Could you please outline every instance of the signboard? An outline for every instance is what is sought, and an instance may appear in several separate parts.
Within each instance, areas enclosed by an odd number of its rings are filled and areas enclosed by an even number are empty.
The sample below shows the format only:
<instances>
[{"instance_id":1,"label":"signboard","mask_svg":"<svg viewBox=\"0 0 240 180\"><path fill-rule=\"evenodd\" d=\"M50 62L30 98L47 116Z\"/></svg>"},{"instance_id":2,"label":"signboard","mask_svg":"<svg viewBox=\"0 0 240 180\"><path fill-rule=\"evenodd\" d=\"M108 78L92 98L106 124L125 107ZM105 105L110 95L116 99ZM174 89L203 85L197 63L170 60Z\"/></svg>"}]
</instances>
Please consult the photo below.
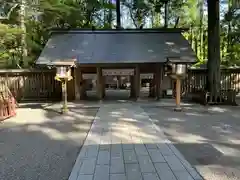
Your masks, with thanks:
<instances>
[{"instance_id":1,"label":"signboard","mask_svg":"<svg viewBox=\"0 0 240 180\"><path fill-rule=\"evenodd\" d=\"M173 95L173 93L172 89L167 89L166 94L169 95Z\"/></svg>"},{"instance_id":2,"label":"signboard","mask_svg":"<svg viewBox=\"0 0 240 180\"><path fill-rule=\"evenodd\" d=\"M130 76L134 75L134 69L102 69L102 75L105 76Z\"/></svg>"},{"instance_id":3,"label":"signboard","mask_svg":"<svg viewBox=\"0 0 240 180\"><path fill-rule=\"evenodd\" d=\"M83 76L83 79L89 79L96 80L97 78L96 79L97 75L96 74L92 74L88 73L89 74L85 74L81 75Z\"/></svg>"},{"instance_id":4,"label":"signboard","mask_svg":"<svg viewBox=\"0 0 240 180\"><path fill-rule=\"evenodd\" d=\"M146 74L140 74L140 78L143 79L153 79L153 74L152 73L148 73Z\"/></svg>"}]
</instances>

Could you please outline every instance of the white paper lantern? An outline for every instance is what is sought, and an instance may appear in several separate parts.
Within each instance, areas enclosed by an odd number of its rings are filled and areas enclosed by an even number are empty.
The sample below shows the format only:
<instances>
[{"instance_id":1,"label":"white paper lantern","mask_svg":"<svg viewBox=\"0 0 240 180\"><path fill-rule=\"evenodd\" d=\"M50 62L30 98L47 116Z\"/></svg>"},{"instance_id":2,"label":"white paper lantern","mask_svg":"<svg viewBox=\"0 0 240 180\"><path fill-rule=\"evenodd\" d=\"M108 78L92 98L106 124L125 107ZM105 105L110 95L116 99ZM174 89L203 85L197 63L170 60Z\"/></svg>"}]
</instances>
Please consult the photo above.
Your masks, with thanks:
<instances>
[{"instance_id":1,"label":"white paper lantern","mask_svg":"<svg viewBox=\"0 0 240 180\"><path fill-rule=\"evenodd\" d=\"M57 77L62 78L72 77L71 76L71 69L64 66L59 66L61 67L57 67L57 74L56 72Z\"/></svg>"}]
</instances>

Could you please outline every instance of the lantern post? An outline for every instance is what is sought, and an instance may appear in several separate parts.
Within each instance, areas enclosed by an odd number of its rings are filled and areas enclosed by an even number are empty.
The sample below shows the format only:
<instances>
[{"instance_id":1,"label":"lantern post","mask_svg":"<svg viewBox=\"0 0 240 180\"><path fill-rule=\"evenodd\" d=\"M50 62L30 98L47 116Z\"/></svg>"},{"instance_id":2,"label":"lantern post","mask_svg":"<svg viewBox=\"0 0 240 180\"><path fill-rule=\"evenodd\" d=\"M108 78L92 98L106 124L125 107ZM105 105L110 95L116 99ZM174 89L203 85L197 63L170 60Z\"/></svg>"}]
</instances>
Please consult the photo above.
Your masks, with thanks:
<instances>
[{"instance_id":1,"label":"lantern post","mask_svg":"<svg viewBox=\"0 0 240 180\"><path fill-rule=\"evenodd\" d=\"M72 60L64 61L60 61L52 62L51 65L55 67L56 67L56 73L55 80L60 81L62 86L62 103L63 101L62 107L62 111L61 111L63 114L68 112L67 99L67 82L73 79L73 77L71 75L71 68L74 67L75 67L75 59L70 59Z\"/></svg>"},{"instance_id":2,"label":"lantern post","mask_svg":"<svg viewBox=\"0 0 240 180\"><path fill-rule=\"evenodd\" d=\"M182 111L181 104L181 81L186 77L187 73L188 62L186 62L180 61L180 58L168 58L167 65L170 69L167 73L169 74L171 78L175 80L176 84L176 97L175 101L176 103L176 107L173 109L176 111Z\"/></svg>"}]
</instances>

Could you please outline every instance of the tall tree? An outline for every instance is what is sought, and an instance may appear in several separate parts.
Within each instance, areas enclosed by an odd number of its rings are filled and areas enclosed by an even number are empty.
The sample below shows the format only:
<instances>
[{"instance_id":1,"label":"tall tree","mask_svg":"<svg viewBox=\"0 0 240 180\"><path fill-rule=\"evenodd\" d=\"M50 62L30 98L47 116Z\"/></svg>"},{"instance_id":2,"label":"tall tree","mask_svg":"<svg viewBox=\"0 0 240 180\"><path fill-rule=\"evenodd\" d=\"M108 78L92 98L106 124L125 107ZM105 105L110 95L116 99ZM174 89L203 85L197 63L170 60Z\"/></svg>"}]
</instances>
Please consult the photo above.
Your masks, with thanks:
<instances>
[{"instance_id":1,"label":"tall tree","mask_svg":"<svg viewBox=\"0 0 240 180\"><path fill-rule=\"evenodd\" d=\"M150 9L149 3L143 0L133 0L131 1L123 0L123 4L127 7L130 13L129 13L134 26L136 27L134 28L139 28L145 25L146 18L151 14Z\"/></svg>"},{"instance_id":2,"label":"tall tree","mask_svg":"<svg viewBox=\"0 0 240 180\"><path fill-rule=\"evenodd\" d=\"M219 92L220 86L220 64L221 60L220 53L220 38L219 9L219 0L208 0L208 51L208 58L207 65L208 71L207 84L207 88L210 93L212 98L211 100L215 101Z\"/></svg>"},{"instance_id":3,"label":"tall tree","mask_svg":"<svg viewBox=\"0 0 240 180\"><path fill-rule=\"evenodd\" d=\"M21 43L22 59L22 65L24 66L28 66L28 62L27 58L28 54L27 48L27 44L26 40L27 42L26 36L27 38L26 23L25 24L26 16L26 0L21 0L20 4L19 17L20 21L20 25L22 32L21 39Z\"/></svg>"},{"instance_id":4,"label":"tall tree","mask_svg":"<svg viewBox=\"0 0 240 180\"><path fill-rule=\"evenodd\" d=\"M120 29L121 27L121 4L120 0L116 0L116 23L117 21L116 25L117 29Z\"/></svg>"},{"instance_id":5,"label":"tall tree","mask_svg":"<svg viewBox=\"0 0 240 180\"><path fill-rule=\"evenodd\" d=\"M203 24L203 20L204 16L203 14L204 0L198 0L199 17L199 28L200 34L199 32L200 39L199 37L200 44L200 48L199 46L200 51L199 52L199 56L201 59L202 61L203 59L203 31L204 29Z\"/></svg>"}]
</instances>

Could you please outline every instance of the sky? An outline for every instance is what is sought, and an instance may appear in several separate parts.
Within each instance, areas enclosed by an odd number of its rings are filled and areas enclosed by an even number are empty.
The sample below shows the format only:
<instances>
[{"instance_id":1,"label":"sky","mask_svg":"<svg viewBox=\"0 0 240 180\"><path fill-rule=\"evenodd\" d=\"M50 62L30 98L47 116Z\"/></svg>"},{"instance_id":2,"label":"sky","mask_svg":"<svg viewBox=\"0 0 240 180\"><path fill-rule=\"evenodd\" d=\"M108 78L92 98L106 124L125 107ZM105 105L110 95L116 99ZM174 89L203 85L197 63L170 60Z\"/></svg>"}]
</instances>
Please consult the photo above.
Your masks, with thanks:
<instances>
[{"instance_id":1,"label":"sky","mask_svg":"<svg viewBox=\"0 0 240 180\"><path fill-rule=\"evenodd\" d=\"M126 7L122 5L121 6L121 14L122 14L121 18L122 26L125 28L134 28L134 25L131 18L130 17L130 13L127 7ZM220 10L221 14L220 15L220 19L222 19L224 15L223 11L224 12L226 12L228 8L227 1L229 0L220 0L221 4L220 5ZM147 18L147 22L145 26L145 28L149 28L151 27L150 18ZM204 10L204 14L207 14L207 7L205 7ZM111 0L111 1L114 5L116 2L116 0ZM0 11L0 16L2 15L3 17L3 14L1 14L1 8ZM116 24L116 22L112 23L115 24ZM130 1L132 0L128 0Z\"/></svg>"},{"instance_id":2,"label":"sky","mask_svg":"<svg viewBox=\"0 0 240 180\"><path fill-rule=\"evenodd\" d=\"M121 19L122 25L124 28L135 28L134 24L133 23L131 18L130 17L128 8L124 7L126 6L121 6L121 11L122 15ZM228 0L220 0L220 19L223 19L224 17L224 12L226 12L228 8ZM145 28L151 28L151 22L150 17L146 19L147 23L145 24ZM207 8L205 5L204 10L204 14L207 15ZM112 2L116 3L116 0L112 0ZM163 18L162 21L164 21ZM115 22L114 23L115 25Z\"/></svg>"}]
</instances>

